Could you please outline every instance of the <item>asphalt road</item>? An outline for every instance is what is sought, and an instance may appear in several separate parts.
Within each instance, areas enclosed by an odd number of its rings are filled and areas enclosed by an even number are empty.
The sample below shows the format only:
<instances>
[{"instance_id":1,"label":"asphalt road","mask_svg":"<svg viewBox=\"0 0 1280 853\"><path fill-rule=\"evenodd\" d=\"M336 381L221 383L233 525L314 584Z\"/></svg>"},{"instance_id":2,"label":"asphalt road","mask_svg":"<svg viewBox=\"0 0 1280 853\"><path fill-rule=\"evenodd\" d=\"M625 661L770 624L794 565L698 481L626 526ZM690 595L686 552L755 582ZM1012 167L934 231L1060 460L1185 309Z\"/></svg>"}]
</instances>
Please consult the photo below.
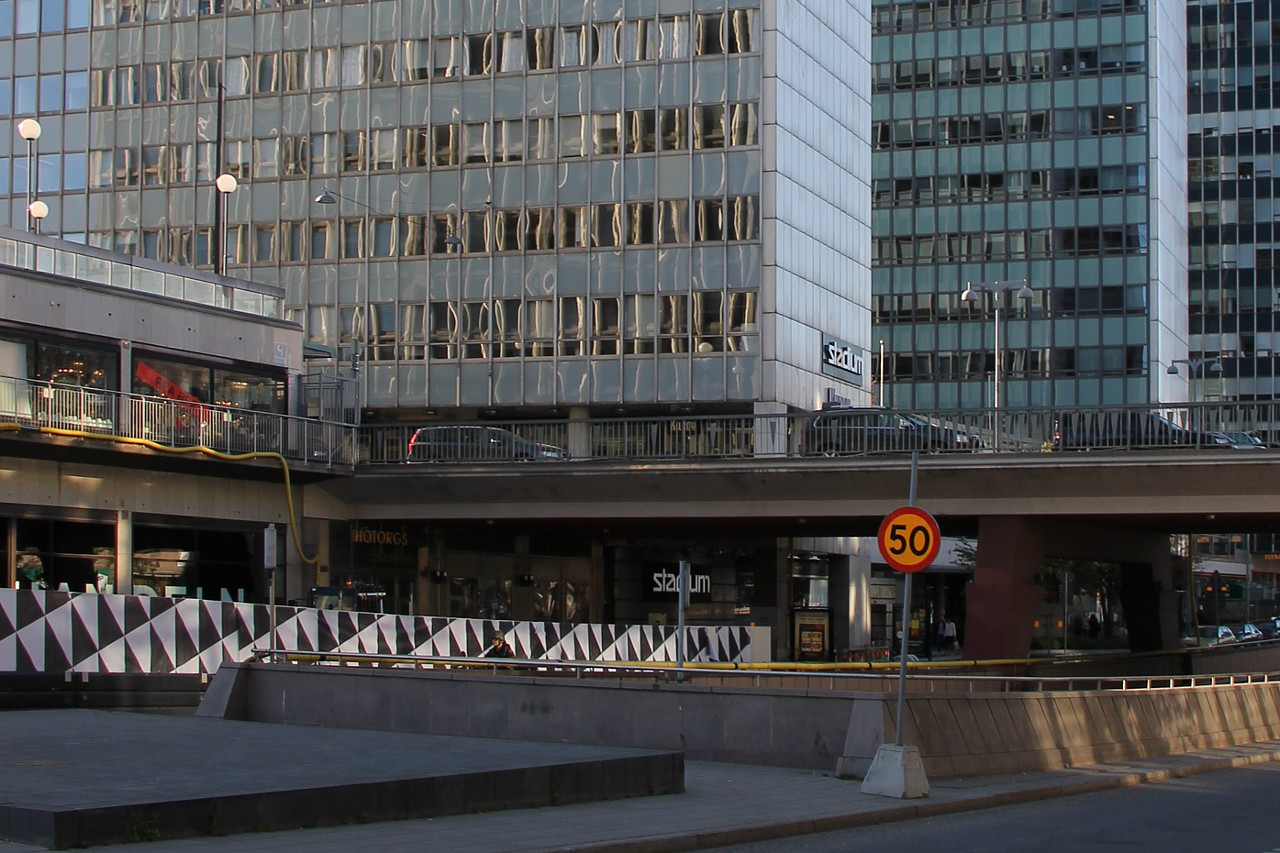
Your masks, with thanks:
<instances>
[{"instance_id":1,"label":"asphalt road","mask_svg":"<svg viewBox=\"0 0 1280 853\"><path fill-rule=\"evenodd\" d=\"M1031 853L1058 853L1062 851L1154 851L1158 853L1280 853L1280 762L1193 776L1128 788L945 816L723 848L736 853L817 853L821 851L856 851L860 853L901 853L905 851L942 851L946 853L990 853L994 851L1027 851Z\"/></svg>"}]
</instances>

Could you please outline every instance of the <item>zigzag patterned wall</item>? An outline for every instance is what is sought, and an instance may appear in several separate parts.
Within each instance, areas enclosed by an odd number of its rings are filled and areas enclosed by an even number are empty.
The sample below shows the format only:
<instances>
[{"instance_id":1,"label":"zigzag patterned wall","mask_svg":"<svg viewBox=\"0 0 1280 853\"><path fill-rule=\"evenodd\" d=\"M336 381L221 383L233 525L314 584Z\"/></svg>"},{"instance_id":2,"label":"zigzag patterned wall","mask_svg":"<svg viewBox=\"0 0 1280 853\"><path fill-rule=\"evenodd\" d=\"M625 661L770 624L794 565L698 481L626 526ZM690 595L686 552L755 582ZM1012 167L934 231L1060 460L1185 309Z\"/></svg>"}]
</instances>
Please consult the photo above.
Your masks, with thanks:
<instances>
[{"instance_id":1,"label":"zigzag patterned wall","mask_svg":"<svg viewBox=\"0 0 1280 853\"><path fill-rule=\"evenodd\" d=\"M213 673L225 661L243 661L271 645L271 614L268 605L85 593L0 589L0 673ZM503 632L518 658L555 661L674 661L676 654L676 629L668 626L570 624L372 614L277 606L276 648L286 651L477 657L487 647L492 633ZM741 662L750 660L750 632L746 627L686 627L686 658L691 661Z\"/></svg>"}]
</instances>

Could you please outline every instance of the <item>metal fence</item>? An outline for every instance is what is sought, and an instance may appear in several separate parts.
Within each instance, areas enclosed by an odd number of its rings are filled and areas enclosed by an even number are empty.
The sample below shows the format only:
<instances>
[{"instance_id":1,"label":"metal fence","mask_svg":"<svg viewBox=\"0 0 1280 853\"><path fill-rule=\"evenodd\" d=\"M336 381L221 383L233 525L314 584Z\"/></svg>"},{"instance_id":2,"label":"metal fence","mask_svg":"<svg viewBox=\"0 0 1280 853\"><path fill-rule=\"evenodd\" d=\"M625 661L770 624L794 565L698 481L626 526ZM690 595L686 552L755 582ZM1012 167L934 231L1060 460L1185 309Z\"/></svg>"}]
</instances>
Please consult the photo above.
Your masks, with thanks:
<instances>
[{"instance_id":1,"label":"metal fence","mask_svg":"<svg viewBox=\"0 0 1280 853\"><path fill-rule=\"evenodd\" d=\"M1153 450L1243 453L1274 451L1280 447L1280 403L1105 407L1074 407L994 410L986 409L939 410L910 413L916 426L873 424L867 410L828 410L822 413L598 419L586 421L517 420L449 421L448 425L483 425L489 433L509 436L504 447L519 441L551 446L560 452L537 456L544 464L564 460L657 461L878 456L911 453L1066 453ZM421 461L408 455L410 440L421 424L363 426L361 461L370 464L400 464ZM514 460L510 452L471 452L453 458L437 456L429 461L467 463Z\"/></svg>"},{"instance_id":2,"label":"metal fence","mask_svg":"<svg viewBox=\"0 0 1280 853\"><path fill-rule=\"evenodd\" d=\"M356 430L353 426L244 409L17 378L0 377L0 423L15 424L25 429L59 431L150 442L172 448L205 447L218 452L233 455L260 452L278 453L289 459L327 465L354 465Z\"/></svg>"},{"instance_id":3,"label":"metal fence","mask_svg":"<svg viewBox=\"0 0 1280 853\"><path fill-rule=\"evenodd\" d=\"M354 425L239 408L0 376L0 423L152 442L169 448L202 447L228 454L272 452L293 460L334 466L385 465L424 461L466 464L525 461L543 464L589 460L636 462L887 456L911 453L1100 453L1142 450L1230 453L1274 452L1280 448L1280 402L1179 404L1155 406L937 410L908 413L866 408L805 413L746 415L674 415L659 417L580 420L487 420ZM454 450L409 456L410 439L424 426L441 427L470 436Z\"/></svg>"}]
</instances>

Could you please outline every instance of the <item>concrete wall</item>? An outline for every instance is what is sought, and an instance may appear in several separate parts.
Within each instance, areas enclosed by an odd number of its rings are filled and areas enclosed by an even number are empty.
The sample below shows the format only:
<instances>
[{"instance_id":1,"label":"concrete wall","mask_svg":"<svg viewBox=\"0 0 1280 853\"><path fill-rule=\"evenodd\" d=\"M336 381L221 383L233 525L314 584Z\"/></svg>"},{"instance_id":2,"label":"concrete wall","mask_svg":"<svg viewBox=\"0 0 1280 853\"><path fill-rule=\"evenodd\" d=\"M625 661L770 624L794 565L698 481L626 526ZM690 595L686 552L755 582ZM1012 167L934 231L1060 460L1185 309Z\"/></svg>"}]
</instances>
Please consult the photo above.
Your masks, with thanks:
<instances>
[{"instance_id":1,"label":"concrete wall","mask_svg":"<svg viewBox=\"0 0 1280 853\"><path fill-rule=\"evenodd\" d=\"M785 766L863 775L880 744L893 741L897 697L888 692L825 689L813 680L809 689L568 678L512 672L434 671L228 663L215 675L199 714L257 721L676 750L693 759ZM1177 689L1035 693L911 692L906 702L904 741L919 747L929 778L1024 772L1251 742L1280 736L1280 683L1258 683Z\"/></svg>"}]
</instances>

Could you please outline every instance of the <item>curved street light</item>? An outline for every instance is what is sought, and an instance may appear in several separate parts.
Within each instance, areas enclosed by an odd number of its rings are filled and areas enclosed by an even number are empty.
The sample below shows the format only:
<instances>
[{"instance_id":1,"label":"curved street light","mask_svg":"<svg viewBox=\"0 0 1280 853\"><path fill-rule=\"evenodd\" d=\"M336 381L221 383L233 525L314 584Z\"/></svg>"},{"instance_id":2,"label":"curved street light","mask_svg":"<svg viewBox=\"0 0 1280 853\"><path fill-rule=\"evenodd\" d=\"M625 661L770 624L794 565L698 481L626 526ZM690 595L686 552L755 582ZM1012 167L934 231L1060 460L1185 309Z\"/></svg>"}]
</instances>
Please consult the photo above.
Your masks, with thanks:
<instances>
[{"instance_id":1,"label":"curved street light","mask_svg":"<svg viewBox=\"0 0 1280 853\"><path fill-rule=\"evenodd\" d=\"M1001 411L1001 385L1003 356L1001 330L1001 308L1004 294L1017 287L1016 295L1018 299L1029 300L1034 295L1026 280L1016 280L974 284L968 281L961 297L961 302L977 302L980 297L977 291L993 294L995 331L994 348L995 361L993 371L993 406L996 424L993 439L993 449L1000 451L1003 426Z\"/></svg>"}]
</instances>

